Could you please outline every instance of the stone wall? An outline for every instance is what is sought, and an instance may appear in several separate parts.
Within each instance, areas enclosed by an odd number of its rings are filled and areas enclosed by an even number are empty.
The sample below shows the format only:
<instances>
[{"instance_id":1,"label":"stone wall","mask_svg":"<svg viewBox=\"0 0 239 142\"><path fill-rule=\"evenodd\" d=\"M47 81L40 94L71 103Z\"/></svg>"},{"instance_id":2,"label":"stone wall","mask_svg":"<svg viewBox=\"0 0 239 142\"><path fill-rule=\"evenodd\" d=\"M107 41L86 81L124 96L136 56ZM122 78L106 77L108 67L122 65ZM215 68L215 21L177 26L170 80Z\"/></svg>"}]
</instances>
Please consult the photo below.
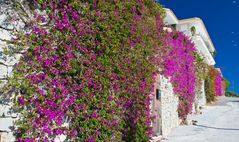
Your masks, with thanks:
<instances>
[{"instance_id":1,"label":"stone wall","mask_svg":"<svg viewBox=\"0 0 239 142\"><path fill-rule=\"evenodd\" d=\"M201 83L202 83L201 87L197 89L195 100L195 104L194 102L195 106L195 111L198 112L200 111L200 107L207 105L206 104L206 100L205 87L205 83L204 82L206 81L202 80Z\"/></svg>"},{"instance_id":2,"label":"stone wall","mask_svg":"<svg viewBox=\"0 0 239 142\"><path fill-rule=\"evenodd\" d=\"M173 90L173 87L169 80L161 75L157 75L155 79L154 88L154 92L152 92L151 110L154 117L155 118L152 124L154 135L153 139L152 137L152 142L155 142L161 139L161 136L166 137L170 134L172 130L178 126L179 126L179 122L178 111L177 112L178 106L178 102L179 104L178 98L175 94Z\"/></svg>"},{"instance_id":3,"label":"stone wall","mask_svg":"<svg viewBox=\"0 0 239 142\"><path fill-rule=\"evenodd\" d=\"M17 114L15 114L10 111L11 109L12 108L8 105L4 104L0 104L0 142L14 142L15 140L11 127L12 127L15 120L17 116Z\"/></svg>"},{"instance_id":4,"label":"stone wall","mask_svg":"<svg viewBox=\"0 0 239 142\"><path fill-rule=\"evenodd\" d=\"M2 13L2 10L8 8L3 4L4 2L5 1L0 1L0 13L1 11L0 18L0 26L5 28L0 28L0 36L1 34L0 41L0 89L3 87L7 80L6 80L12 73L13 67L20 57L18 54L10 56L4 54L3 52L5 47L12 47L12 45L6 43L4 40L11 40L11 35L8 29L12 29L11 25L6 25L7 14ZM0 91L0 142L14 142L15 140L12 130L13 124L17 116L17 114L11 112L11 109L13 105L13 103L10 98L11 98L11 93L6 96L4 96L2 91Z\"/></svg>"},{"instance_id":5,"label":"stone wall","mask_svg":"<svg viewBox=\"0 0 239 142\"><path fill-rule=\"evenodd\" d=\"M172 85L169 81L169 80L162 76L161 75L160 81L161 99L161 112L162 130L162 136L165 137L176 127L179 126L179 122L178 111L177 112L178 106L178 102L179 104L178 98L175 94L173 90L173 86Z\"/></svg>"}]
</instances>

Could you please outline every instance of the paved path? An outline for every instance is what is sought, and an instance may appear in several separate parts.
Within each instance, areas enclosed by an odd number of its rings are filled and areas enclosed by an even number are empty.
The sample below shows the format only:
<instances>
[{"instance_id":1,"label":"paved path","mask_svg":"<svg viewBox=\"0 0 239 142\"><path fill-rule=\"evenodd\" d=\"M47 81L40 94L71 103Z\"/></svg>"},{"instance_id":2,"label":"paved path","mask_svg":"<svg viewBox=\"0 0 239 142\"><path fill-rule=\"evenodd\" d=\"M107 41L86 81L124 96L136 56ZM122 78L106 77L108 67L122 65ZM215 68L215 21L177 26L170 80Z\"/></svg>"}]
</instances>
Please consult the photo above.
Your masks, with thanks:
<instances>
[{"instance_id":1,"label":"paved path","mask_svg":"<svg viewBox=\"0 0 239 142\"><path fill-rule=\"evenodd\" d=\"M181 126L173 130L173 131L168 137L165 141L164 139L163 142L239 142L239 98L230 98L222 97L217 104L217 105L210 106L206 106L202 111L202 115L192 116L192 120L196 120L198 121L197 125Z\"/></svg>"}]
</instances>

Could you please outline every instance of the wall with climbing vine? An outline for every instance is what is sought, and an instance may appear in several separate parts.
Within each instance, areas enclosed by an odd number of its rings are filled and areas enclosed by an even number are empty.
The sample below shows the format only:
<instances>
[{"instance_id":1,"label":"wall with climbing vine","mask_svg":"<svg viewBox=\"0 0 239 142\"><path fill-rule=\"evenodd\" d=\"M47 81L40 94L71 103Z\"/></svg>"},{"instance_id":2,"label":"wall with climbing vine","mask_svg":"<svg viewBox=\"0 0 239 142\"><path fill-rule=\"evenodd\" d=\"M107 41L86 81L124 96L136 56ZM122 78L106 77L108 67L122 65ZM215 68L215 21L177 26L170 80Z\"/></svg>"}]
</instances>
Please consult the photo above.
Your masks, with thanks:
<instances>
[{"instance_id":1,"label":"wall with climbing vine","mask_svg":"<svg viewBox=\"0 0 239 142\"><path fill-rule=\"evenodd\" d=\"M205 87L207 102L212 102L216 100L216 97L225 95L225 93L226 85L221 73L219 70L212 66L210 66L208 70L208 74L205 81Z\"/></svg>"},{"instance_id":2,"label":"wall with climbing vine","mask_svg":"<svg viewBox=\"0 0 239 142\"><path fill-rule=\"evenodd\" d=\"M107 1L103 0L97 1L76 1L78 0L67 1L63 0L57 1L38 1L38 8L44 12L35 16L36 23L34 23L31 32L22 37L30 47L21 59L14 74L12 84L21 90L21 95L18 99L18 106L22 115L20 119L17 123L16 136L19 141L44 141L53 140L58 136L63 135L67 135L67 140L86 141L148 141L152 133L150 124L152 119L149 106L150 100L150 93L153 87L154 76L158 71L157 67L154 63L156 59L154 54L158 52L155 47L162 48L160 40L162 32L162 25L163 11L161 6L156 4L152 1L116 1Z\"/></svg>"},{"instance_id":3,"label":"wall with climbing vine","mask_svg":"<svg viewBox=\"0 0 239 142\"><path fill-rule=\"evenodd\" d=\"M149 141L152 135L151 125L153 118L150 112L150 102L153 89L156 75L160 74L168 78L174 87L174 92L179 98L178 112L181 119L185 120L192 109L192 104L194 100L197 80L196 67L195 46L190 39L181 32L174 31L170 32L163 30L163 25L164 12L161 6L150 0L68 0L35 0L39 12L35 15L31 31L19 37L23 40L19 46L23 45L28 47L16 67L10 85L19 90L20 96L18 96L16 106L21 113L20 118L15 127L15 135L18 141L53 141L58 137L64 135L68 141L84 141L88 142L101 141ZM217 78L216 84L220 84L221 80Z\"/></svg>"},{"instance_id":4,"label":"wall with climbing vine","mask_svg":"<svg viewBox=\"0 0 239 142\"><path fill-rule=\"evenodd\" d=\"M164 44L169 48L164 49L163 55L162 56L164 60L162 74L168 77L170 77L170 79L174 87L174 91L177 96L178 94L179 100L179 108L178 106L179 117L184 120L186 119L187 115L191 112L192 108L192 105L194 101L196 89L196 60L194 55L196 51L196 49L194 43L185 35L181 32L171 31L173 32L168 33L163 40Z\"/></svg>"}]
</instances>

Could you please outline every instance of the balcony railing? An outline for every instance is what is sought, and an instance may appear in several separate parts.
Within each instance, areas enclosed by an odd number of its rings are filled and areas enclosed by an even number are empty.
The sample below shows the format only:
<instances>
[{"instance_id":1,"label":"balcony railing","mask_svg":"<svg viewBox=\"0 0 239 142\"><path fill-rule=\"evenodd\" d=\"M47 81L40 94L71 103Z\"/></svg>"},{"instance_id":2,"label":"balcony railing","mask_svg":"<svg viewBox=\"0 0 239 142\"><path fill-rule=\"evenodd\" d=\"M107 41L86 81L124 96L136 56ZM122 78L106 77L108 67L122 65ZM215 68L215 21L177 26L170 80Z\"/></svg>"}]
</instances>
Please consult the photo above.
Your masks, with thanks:
<instances>
[{"instance_id":1,"label":"balcony railing","mask_svg":"<svg viewBox=\"0 0 239 142\"><path fill-rule=\"evenodd\" d=\"M214 57L214 52L210 52L210 45L209 44L203 37L200 33L197 33L193 35L192 33L192 37L200 37L204 42L208 50L212 57Z\"/></svg>"},{"instance_id":2,"label":"balcony railing","mask_svg":"<svg viewBox=\"0 0 239 142\"><path fill-rule=\"evenodd\" d=\"M192 39L196 45L196 47L200 54L202 54L202 55L205 59L208 64L210 65L214 65L215 63L215 61L213 57L213 54L210 52L207 44L200 34L194 34L196 35L192 36Z\"/></svg>"}]
</instances>

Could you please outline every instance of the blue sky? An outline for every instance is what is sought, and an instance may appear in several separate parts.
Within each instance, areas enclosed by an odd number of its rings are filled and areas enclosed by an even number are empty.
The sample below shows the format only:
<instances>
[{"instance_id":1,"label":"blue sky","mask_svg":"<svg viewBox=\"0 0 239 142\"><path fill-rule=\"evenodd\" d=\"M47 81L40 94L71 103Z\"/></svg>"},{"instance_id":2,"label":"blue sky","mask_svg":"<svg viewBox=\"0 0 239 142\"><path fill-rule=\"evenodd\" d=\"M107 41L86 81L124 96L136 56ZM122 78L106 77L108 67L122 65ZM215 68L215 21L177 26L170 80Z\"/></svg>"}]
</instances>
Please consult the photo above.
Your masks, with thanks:
<instances>
[{"instance_id":1,"label":"blue sky","mask_svg":"<svg viewBox=\"0 0 239 142\"><path fill-rule=\"evenodd\" d=\"M206 26L217 52L216 59L216 67L220 67L223 73L224 78L228 79L231 83L230 90L234 91L239 93L239 0L158 0L164 7L169 8L173 10L178 19L197 17L201 18L204 22Z\"/></svg>"}]
</instances>

